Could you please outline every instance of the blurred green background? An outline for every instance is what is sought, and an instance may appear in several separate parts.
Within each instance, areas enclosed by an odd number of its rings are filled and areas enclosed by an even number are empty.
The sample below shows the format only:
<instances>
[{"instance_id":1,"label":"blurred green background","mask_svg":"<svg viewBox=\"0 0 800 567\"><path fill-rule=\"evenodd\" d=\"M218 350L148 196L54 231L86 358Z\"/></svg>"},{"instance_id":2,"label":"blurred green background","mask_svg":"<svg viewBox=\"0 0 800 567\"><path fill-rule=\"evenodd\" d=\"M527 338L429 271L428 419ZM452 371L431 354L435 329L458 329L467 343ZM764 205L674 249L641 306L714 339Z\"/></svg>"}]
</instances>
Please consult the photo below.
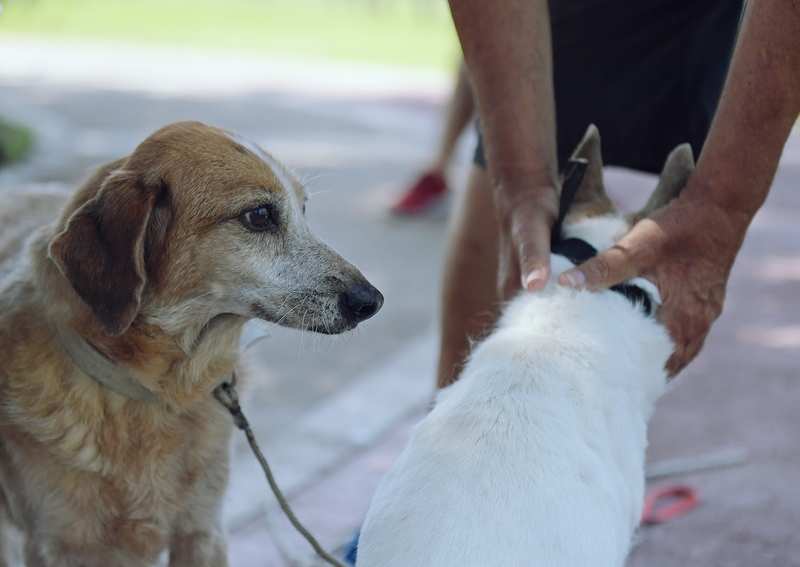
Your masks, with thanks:
<instances>
[{"instance_id":1,"label":"blurred green background","mask_svg":"<svg viewBox=\"0 0 800 567\"><path fill-rule=\"evenodd\" d=\"M140 43L177 45L213 49L235 49L275 56L322 60L330 59L451 70L458 56L457 42L445 0L39 0L0 0L4 8L0 18L0 33L56 37L60 39L101 40L117 40Z\"/></svg>"}]
</instances>

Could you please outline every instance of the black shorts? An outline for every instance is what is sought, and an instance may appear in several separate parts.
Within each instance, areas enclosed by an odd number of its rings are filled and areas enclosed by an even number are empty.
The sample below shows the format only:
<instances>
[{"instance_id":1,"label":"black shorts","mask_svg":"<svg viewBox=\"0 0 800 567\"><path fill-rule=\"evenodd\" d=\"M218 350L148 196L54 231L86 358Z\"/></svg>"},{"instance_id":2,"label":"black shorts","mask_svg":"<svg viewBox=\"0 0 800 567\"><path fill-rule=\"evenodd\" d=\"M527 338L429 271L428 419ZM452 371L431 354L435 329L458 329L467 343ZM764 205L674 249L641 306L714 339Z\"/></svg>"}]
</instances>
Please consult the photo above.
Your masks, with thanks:
<instances>
[{"instance_id":1,"label":"black shorts","mask_svg":"<svg viewBox=\"0 0 800 567\"><path fill-rule=\"evenodd\" d=\"M602 136L604 163L655 173L659 172L669 151L679 144L689 141L697 157L705 140L723 86L743 7L743 0L550 0L553 49L553 65L557 131L558 162L563 165L591 122L597 125ZM486 166L480 136L474 163Z\"/></svg>"}]
</instances>

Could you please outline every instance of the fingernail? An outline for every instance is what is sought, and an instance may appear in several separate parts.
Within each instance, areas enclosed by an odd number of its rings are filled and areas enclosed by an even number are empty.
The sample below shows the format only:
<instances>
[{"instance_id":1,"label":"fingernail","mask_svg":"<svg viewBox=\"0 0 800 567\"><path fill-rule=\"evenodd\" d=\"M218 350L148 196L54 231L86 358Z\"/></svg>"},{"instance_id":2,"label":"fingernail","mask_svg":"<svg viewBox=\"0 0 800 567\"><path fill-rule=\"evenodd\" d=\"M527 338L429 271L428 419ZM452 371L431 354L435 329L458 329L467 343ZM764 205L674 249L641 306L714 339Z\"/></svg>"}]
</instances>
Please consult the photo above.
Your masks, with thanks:
<instances>
[{"instance_id":1,"label":"fingernail","mask_svg":"<svg viewBox=\"0 0 800 567\"><path fill-rule=\"evenodd\" d=\"M577 289L582 289L586 283L585 275L579 270L570 270L562 274L559 279L560 284Z\"/></svg>"},{"instance_id":2,"label":"fingernail","mask_svg":"<svg viewBox=\"0 0 800 567\"><path fill-rule=\"evenodd\" d=\"M524 289L531 291L542 288L546 284L547 272L543 269L539 268L530 272L527 276L523 278L522 284Z\"/></svg>"}]
</instances>

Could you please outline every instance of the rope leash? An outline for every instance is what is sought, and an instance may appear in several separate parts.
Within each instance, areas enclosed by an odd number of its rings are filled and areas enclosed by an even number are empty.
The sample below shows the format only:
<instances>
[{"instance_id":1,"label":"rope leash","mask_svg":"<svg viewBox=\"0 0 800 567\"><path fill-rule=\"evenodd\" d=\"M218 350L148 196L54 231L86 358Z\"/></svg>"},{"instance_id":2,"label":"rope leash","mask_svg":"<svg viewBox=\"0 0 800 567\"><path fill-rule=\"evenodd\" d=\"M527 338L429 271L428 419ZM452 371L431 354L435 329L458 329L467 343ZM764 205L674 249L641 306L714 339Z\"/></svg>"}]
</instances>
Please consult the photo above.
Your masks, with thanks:
<instances>
[{"instance_id":1,"label":"rope leash","mask_svg":"<svg viewBox=\"0 0 800 567\"><path fill-rule=\"evenodd\" d=\"M328 553L297 518L276 481L267 460L263 454L247 419L243 412L239 402L238 394L235 387L236 377L235 372L229 381L224 382L215 388L213 395L230 413L236 427L244 432L251 450L260 464L268 483L284 514L296 530L309 544L320 558L333 567L344 567L346 566Z\"/></svg>"}]
</instances>

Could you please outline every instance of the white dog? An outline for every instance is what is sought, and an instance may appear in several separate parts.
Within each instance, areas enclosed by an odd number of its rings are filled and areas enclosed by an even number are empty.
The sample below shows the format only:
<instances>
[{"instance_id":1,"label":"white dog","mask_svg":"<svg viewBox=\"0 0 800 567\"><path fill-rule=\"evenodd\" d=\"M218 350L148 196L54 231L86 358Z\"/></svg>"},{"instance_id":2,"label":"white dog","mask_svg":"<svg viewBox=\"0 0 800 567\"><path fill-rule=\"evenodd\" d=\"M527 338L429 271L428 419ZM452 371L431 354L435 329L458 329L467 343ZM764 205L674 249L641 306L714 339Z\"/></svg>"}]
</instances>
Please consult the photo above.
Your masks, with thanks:
<instances>
[{"instance_id":1,"label":"white dog","mask_svg":"<svg viewBox=\"0 0 800 567\"><path fill-rule=\"evenodd\" d=\"M645 279L628 281L629 298L618 292L576 292L551 281L541 293L521 293L506 309L495 331L476 347L458 382L440 392L435 409L415 428L411 441L383 481L371 503L358 550L358 567L617 567L624 564L642 511L647 423L655 402L667 385L664 365L673 347L667 333L649 311L660 303L657 288ZM670 154L656 190L643 211L626 218L617 212L603 189L599 134L591 126L573 157L588 159L588 169L563 228L563 237L583 240L601 251L627 232L633 219L646 216L676 196L690 175L694 163L689 145L680 146ZM554 275L573 265L566 257L551 256Z\"/></svg>"}]
</instances>

